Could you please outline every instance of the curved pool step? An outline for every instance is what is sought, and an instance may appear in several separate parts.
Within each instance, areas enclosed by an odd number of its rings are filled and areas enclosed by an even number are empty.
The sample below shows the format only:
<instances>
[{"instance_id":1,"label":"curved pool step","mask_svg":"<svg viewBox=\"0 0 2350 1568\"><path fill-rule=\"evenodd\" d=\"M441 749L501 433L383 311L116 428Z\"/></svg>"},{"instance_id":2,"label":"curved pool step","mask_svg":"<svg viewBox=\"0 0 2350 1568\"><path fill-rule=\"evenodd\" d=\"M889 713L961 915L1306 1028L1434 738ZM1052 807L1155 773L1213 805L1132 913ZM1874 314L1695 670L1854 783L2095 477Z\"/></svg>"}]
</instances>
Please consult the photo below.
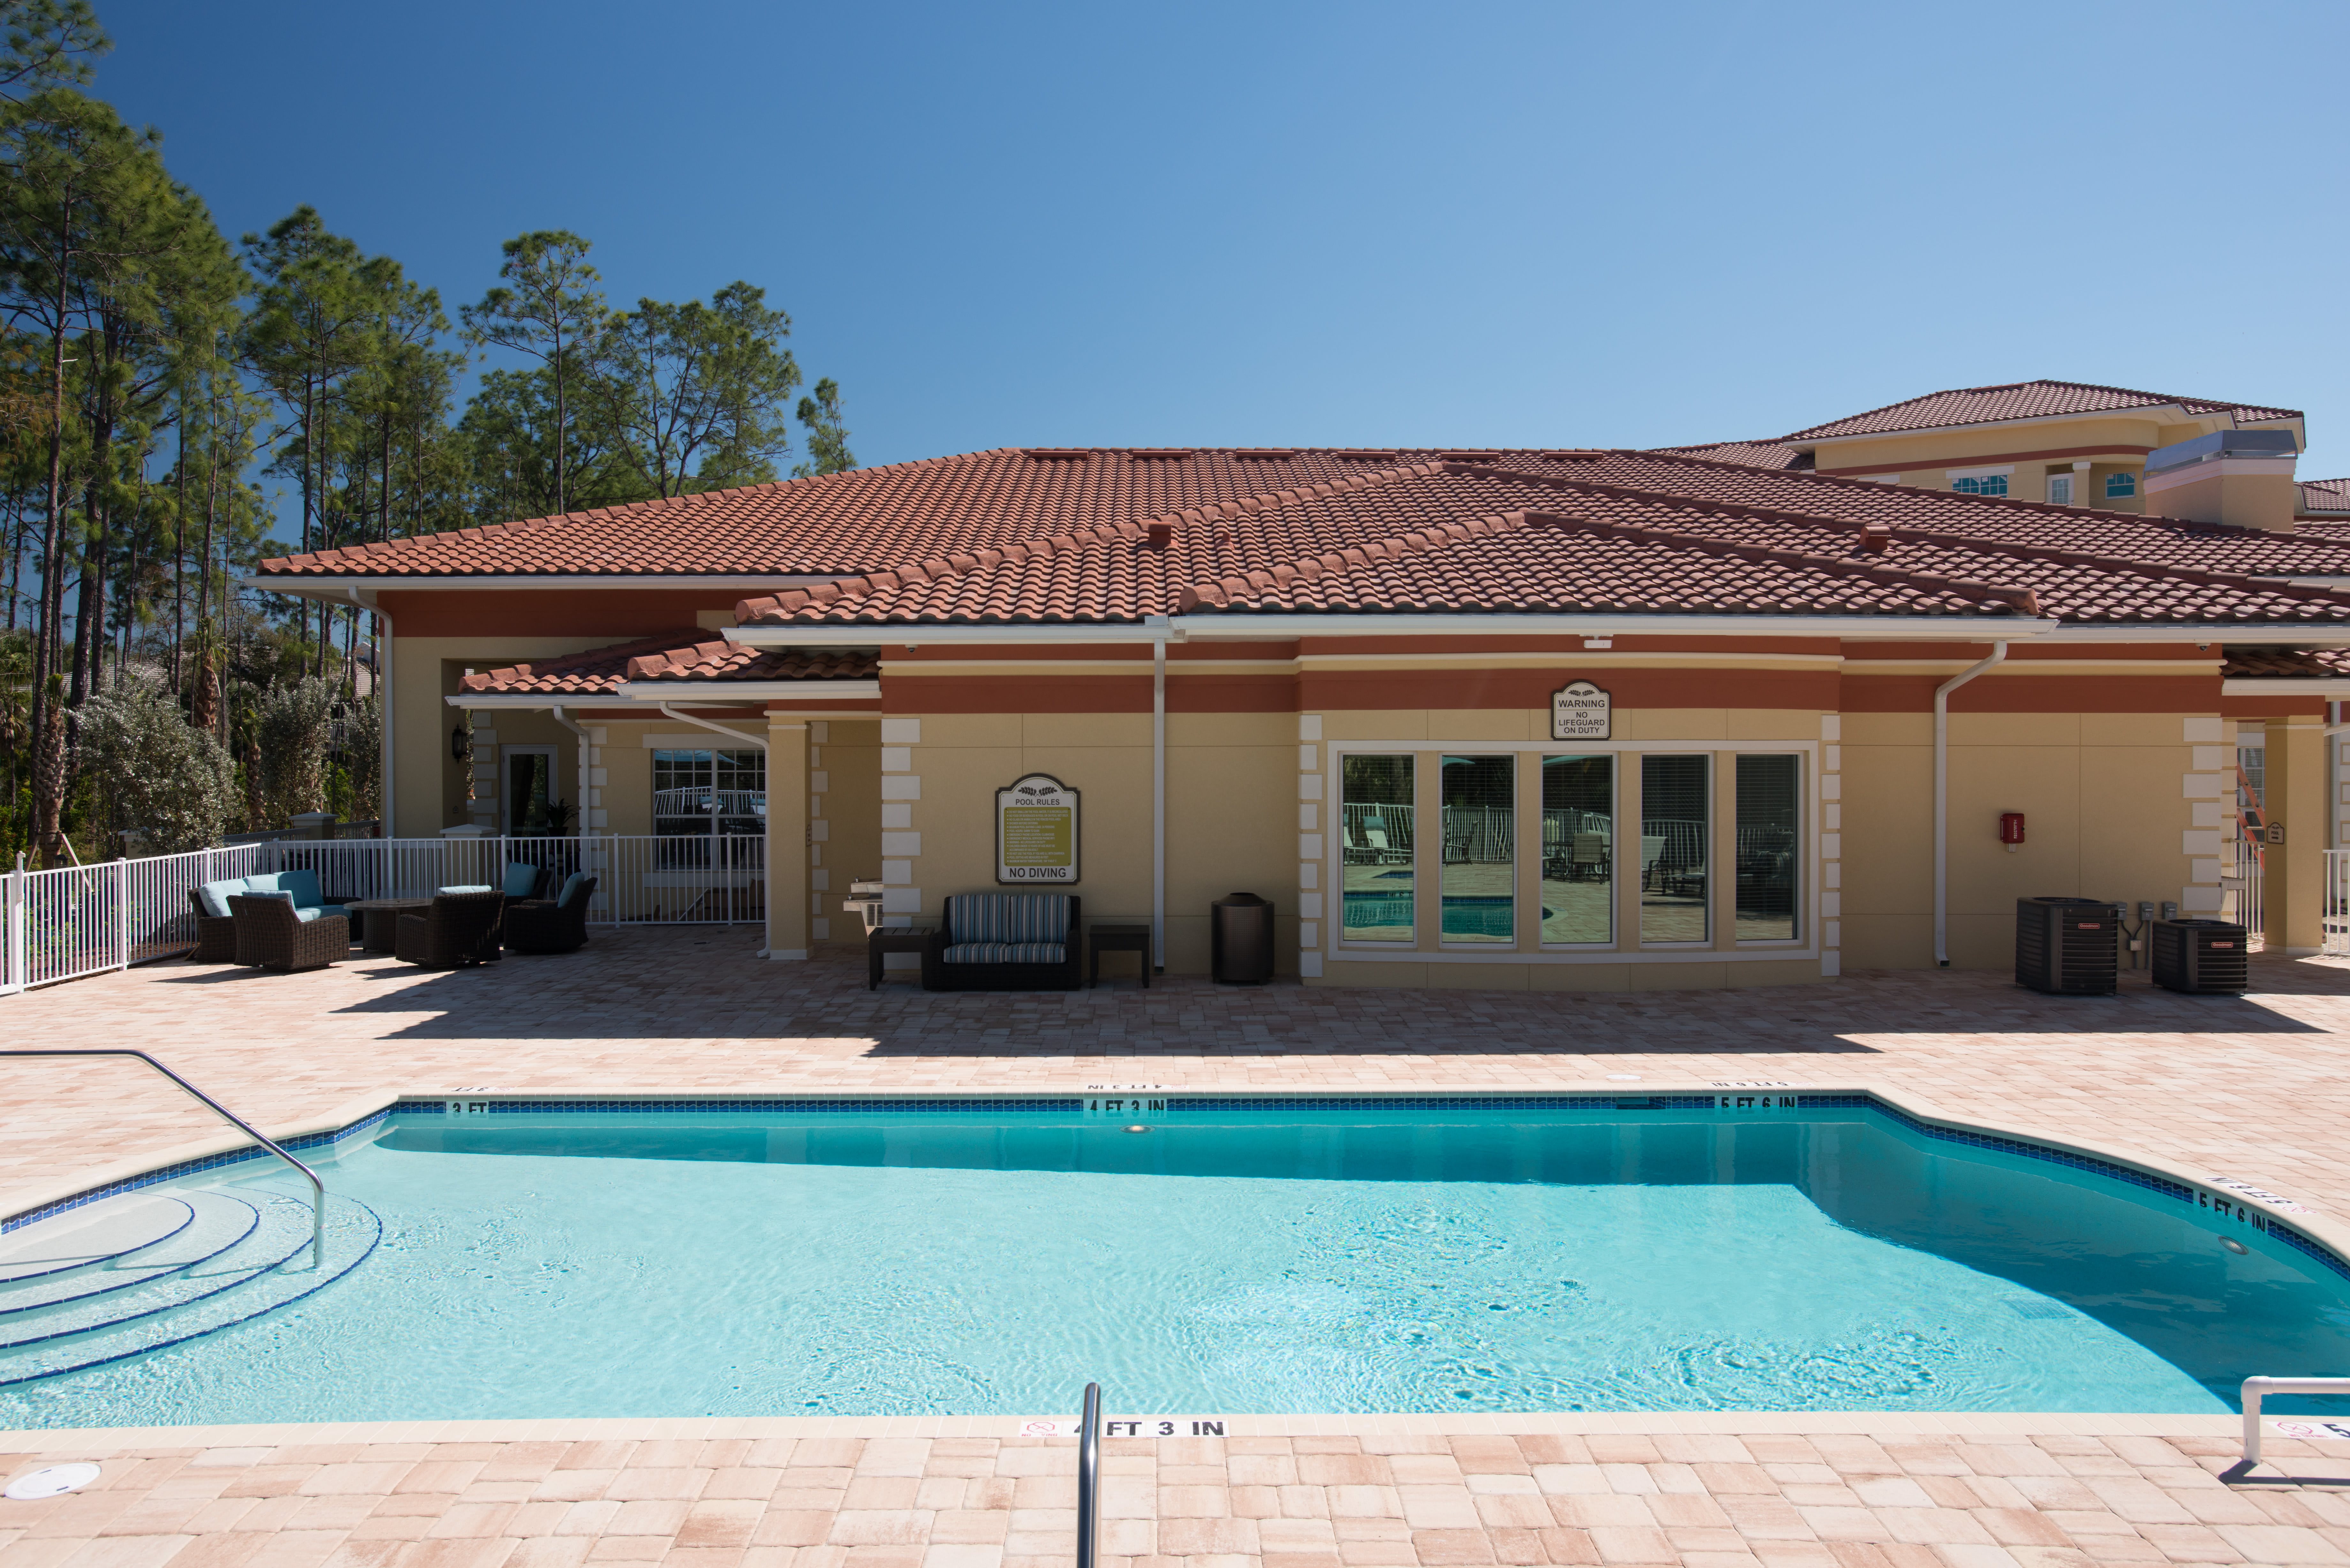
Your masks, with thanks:
<instances>
[{"instance_id":1,"label":"curved pool step","mask_svg":"<svg viewBox=\"0 0 2350 1568\"><path fill-rule=\"evenodd\" d=\"M0 1237L0 1286L94 1267L172 1237L194 1221L194 1212L184 1195L144 1192L120 1195L54 1216Z\"/></svg>"},{"instance_id":2,"label":"curved pool step","mask_svg":"<svg viewBox=\"0 0 2350 1568\"><path fill-rule=\"evenodd\" d=\"M282 1266L307 1269L312 1230L310 1204L306 1200L270 1197L260 1201L258 1222L244 1238L199 1264L104 1295L28 1310L0 1323L0 1352L11 1351L64 1337L99 1332L188 1306L235 1289Z\"/></svg>"},{"instance_id":3,"label":"curved pool step","mask_svg":"<svg viewBox=\"0 0 2350 1568\"><path fill-rule=\"evenodd\" d=\"M0 1337L10 1334L9 1323L29 1313L124 1291L206 1263L248 1239L259 1224L261 1215L254 1204L224 1192L203 1190L183 1193L176 1201L188 1211L187 1222L158 1241L92 1262L0 1283Z\"/></svg>"},{"instance_id":4,"label":"curved pool step","mask_svg":"<svg viewBox=\"0 0 2350 1568\"><path fill-rule=\"evenodd\" d=\"M307 1297L350 1272L369 1256L381 1239L381 1220L363 1203L339 1197L328 1200L324 1267L314 1270L309 1263L310 1210L307 1201L280 1199L265 1204L256 1235L229 1251L280 1251L280 1261L255 1269L237 1263L202 1265L189 1275L201 1275L213 1287L198 1295L148 1306L135 1315L94 1322L0 1350L0 1386L37 1380L138 1355L251 1321Z\"/></svg>"}]
</instances>

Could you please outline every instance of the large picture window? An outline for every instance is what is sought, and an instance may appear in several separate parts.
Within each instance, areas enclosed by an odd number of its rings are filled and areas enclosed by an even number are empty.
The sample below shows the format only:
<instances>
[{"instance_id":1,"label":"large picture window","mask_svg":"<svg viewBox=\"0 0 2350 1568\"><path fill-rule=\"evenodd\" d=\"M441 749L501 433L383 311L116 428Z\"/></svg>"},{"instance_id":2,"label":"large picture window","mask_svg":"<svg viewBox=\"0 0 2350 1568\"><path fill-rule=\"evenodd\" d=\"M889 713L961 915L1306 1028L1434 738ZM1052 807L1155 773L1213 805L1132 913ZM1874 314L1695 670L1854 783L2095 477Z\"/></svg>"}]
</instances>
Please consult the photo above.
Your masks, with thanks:
<instances>
[{"instance_id":1,"label":"large picture window","mask_svg":"<svg viewBox=\"0 0 2350 1568\"><path fill-rule=\"evenodd\" d=\"M1440 877L1441 941L1450 944L1514 945L1515 936L1515 755L1444 755L1440 763L1443 850Z\"/></svg>"},{"instance_id":2,"label":"large picture window","mask_svg":"<svg viewBox=\"0 0 2350 1568\"><path fill-rule=\"evenodd\" d=\"M664 836L757 836L764 835L764 753L755 749L743 750L656 750L654 753L654 833Z\"/></svg>"},{"instance_id":3,"label":"large picture window","mask_svg":"<svg viewBox=\"0 0 2350 1568\"><path fill-rule=\"evenodd\" d=\"M1607 944L1614 940L1614 757L1607 755L1561 755L1543 758L1542 940L1545 944Z\"/></svg>"},{"instance_id":4,"label":"large picture window","mask_svg":"<svg viewBox=\"0 0 2350 1568\"><path fill-rule=\"evenodd\" d=\"M1711 940L1708 876L1711 808L1711 756L1702 754L1646 754L1642 756L1640 867L1641 912L1640 940L1645 943L1703 943Z\"/></svg>"},{"instance_id":5,"label":"large picture window","mask_svg":"<svg viewBox=\"0 0 2350 1568\"><path fill-rule=\"evenodd\" d=\"M1342 935L1348 941L1412 943L1416 939L1414 800L1414 758L1411 754L1346 756L1343 761L1339 830L1341 869Z\"/></svg>"},{"instance_id":6,"label":"large picture window","mask_svg":"<svg viewBox=\"0 0 2350 1568\"><path fill-rule=\"evenodd\" d=\"M1736 760L1736 846L1737 939L1743 940L1792 940L1797 936L1797 865L1800 845L1798 809L1799 759L1793 755L1740 755Z\"/></svg>"}]
</instances>

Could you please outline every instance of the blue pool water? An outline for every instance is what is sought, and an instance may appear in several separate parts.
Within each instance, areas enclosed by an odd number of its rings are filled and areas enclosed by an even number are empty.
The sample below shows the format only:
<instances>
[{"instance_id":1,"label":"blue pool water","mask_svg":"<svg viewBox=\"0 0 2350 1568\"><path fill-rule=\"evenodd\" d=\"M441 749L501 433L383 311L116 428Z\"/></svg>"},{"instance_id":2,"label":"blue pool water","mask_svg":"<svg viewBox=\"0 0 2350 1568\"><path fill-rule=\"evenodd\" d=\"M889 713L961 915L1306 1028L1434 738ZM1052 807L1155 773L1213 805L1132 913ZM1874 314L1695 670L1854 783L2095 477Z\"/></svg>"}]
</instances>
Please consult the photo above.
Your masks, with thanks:
<instances>
[{"instance_id":1,"label":"blue pool water","mask_svg":"<svg viewBox=\"0 0 2350 1568\"><path fill-rule=\"evenodd\" d=\"M2140 1186L2023 1156L1932 1140L1871 1107L1757 1113L1317 1103L1311 1108L1174 1100L1170 1108L1091 1116L1064 1109L396 1115L379 1138L325 1162L329 1187L380 1216L383 1241L349 1275L261 1319L151 1354L0 1391L0 1427L494 1417L1053 1412L1097 1378L1123 1408L1188 1413L1731 1408L2224 1411L2241 1376L2350 1366L2350 1289L2282 1241ZM266 1199L281 1179L251 1174L217 1190Z\"/></svg>"}]
</instances>

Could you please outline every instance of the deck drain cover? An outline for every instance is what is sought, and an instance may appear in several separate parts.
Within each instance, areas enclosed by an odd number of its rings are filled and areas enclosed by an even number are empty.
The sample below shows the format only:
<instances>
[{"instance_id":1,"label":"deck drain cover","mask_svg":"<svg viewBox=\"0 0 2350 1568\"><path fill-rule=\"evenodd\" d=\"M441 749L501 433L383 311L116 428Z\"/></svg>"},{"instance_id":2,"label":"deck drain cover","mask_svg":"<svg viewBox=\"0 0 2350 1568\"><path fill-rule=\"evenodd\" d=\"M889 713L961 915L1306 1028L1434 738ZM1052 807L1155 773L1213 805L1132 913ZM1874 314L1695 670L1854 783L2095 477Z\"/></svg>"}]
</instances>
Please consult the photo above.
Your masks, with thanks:
<instances>
[{"instance_id":1,"label":"deck drain cover","mask_svg":"<svg viewBox=\"0 0 2350 1568\"><path fill-rule=\"evenodd\" d=\"M74 1463L43 1468L18 1477L6 1487L5 1494L7 1499L21 1501L46 1499L78 1490L99 1479L100 1467L92 1463Z\"/></svg>"}]
</instances>

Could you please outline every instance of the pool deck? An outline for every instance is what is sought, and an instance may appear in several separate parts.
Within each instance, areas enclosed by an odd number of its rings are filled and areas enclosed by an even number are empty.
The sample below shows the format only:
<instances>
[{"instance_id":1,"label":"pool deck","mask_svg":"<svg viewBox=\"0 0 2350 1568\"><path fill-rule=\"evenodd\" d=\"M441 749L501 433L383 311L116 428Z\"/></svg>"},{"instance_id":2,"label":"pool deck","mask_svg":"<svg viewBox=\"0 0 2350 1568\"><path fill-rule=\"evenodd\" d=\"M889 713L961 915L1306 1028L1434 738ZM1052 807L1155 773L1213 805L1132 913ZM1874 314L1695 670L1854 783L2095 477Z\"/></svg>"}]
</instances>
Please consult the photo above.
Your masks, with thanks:
<instances>
[{"instance_id":1,"label":"pool deck","mask_svg":"<svg viewBox=\"0 0 2350 1568\"><path fill-rule=\"evenodd\" d=\"M266 1128L315 1120L382 1089L998 1091L1114 1086L1536 1089L1648 1082L1876 1083L1964 1116L2151 1152L2350 1218L2350 965L2260 959L2250 997L2178 998L2130 979L2119 999L2043 999L1987 973L1879 972L1781 991L1575 995L1213 987L1182 979L1067 994L924 994L901 980L868 994L860 954L834 950L810 965L762 964L740 932L680 929L600 934L583 954L432 974L376 958L297 977L172 962L0 1001L9 1046L140 1044ZM1542 1417L1235 1417L1226 1437L1110 1444L1101 1568L1432 1568L1490 1563L1928 1565L2350 1563L2350 1444L2272 1443L2272 1467L2230 1481L2232 1421L2218 1417L1625 1415ZM1066 1568L1072 1559L1073 1455L1000 1417L947 1422L619 1421L0 1434L0 1474L79 1458L106 1465L95 1489L43 1502L0 1501L4 1568L536 1568L618 1560L767 1568ZM0 1213L90 1173L213 1136L204 1113L133 1063L0 1063Z\"/></svg>"}]
</instances>

